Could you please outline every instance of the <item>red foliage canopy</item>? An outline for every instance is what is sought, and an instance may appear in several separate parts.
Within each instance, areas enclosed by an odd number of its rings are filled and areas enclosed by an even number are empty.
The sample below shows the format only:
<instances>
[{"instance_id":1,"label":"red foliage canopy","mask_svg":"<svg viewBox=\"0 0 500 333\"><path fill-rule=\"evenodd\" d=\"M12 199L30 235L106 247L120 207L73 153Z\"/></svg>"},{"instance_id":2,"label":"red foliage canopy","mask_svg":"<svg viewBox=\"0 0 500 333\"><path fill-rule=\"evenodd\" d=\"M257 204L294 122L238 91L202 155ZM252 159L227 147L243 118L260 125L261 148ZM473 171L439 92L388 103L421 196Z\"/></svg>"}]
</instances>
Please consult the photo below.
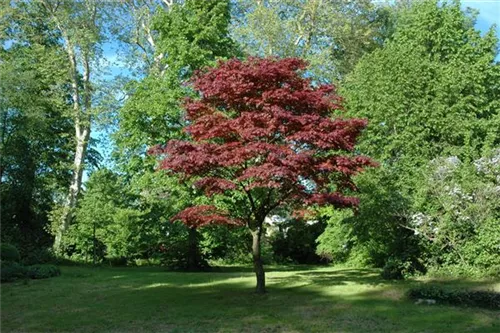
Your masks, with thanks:
<instances>
[{"instance_id":1,"label":"red foliage canopy","mask_svg":"<svg viewBox=\"0 0 500 333\"><path fill-rule=\"evenodd\" d=\"M216 207L211 205L200 205L198 206L188 207L176 215L171 219L174 221L179 220L186 224L189 227L194 226L198 227L203 226L209 224L218 224L241 225L245 225L241 220L227 216L218 211Z\"/></svg>"},{"instance_id":2,"label":"red foliage canopy","mask_svg":"<svg viewBox=\"0 0 500 333\"><path fill-rule=\"evenodd\" d=\"M351 177L373 163L368 157L354 156L353 151L357 138L366 125L366 120L354 119L331 118L332 110L341 109L341 99L331 85L313 86L309 80L302 77L298 71L306 69L306 62L295 58L281 59L260 59L254 58L244 62L236 59L219 63L218 67L197 74L193 81L194 88L200 92L201 97L195 100L189 99L185 102L186 116L189 123L185 130L192 136L192 141L171 141L165 146L152 148L151 153L166 154L159 167L181 174L185 177L198 179L194 184L204 190L207 195L229 191L241 191L247 198L247 211L243 219L250 226L261 223L269 212L280 205L291 205L297 208L315 204L322 205L331 204L337 207L352 207L358 204L358 198L346 196L344 192L356 189ZM218 211L212 206L189 207L175 217L190 225L204 225L210 223L238 223L242 217L231 213Z\"/></svg>"}]
</instances>

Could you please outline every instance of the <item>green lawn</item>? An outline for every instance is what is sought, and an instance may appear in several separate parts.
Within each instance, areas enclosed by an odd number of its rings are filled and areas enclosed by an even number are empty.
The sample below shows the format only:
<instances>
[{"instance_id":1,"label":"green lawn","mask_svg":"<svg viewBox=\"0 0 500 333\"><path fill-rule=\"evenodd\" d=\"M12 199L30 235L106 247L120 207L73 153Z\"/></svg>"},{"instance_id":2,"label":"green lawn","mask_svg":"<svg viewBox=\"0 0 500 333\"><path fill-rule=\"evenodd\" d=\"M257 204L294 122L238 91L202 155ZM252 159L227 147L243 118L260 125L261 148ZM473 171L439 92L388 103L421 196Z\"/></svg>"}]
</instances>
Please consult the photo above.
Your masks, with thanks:
<instances>
[{"instance_id":1,"label":"green lawn","mask_svg":"<svg viewBox=\"0 0 500 333\"><path fill-rule=\"evenodd\" d=\"M387 282L378 278L378 271L363 269L341 269L329 267L299 267L277 268L267 274L268 294L260 296L253 293L254 275L249 269L228 268L221 272L199 273L175 273L153 268L98 268L62 267L62 276L45 280L32 280L27 284L20 282L1 285L1 332L236 332L489 332L500 332L500 313L486 310L435 305L416 305L404 297L404 292L413 284L428 282ZM448 281L444 283L500 290L500 283L486 282Z\"/></svg>"}]
</instances>

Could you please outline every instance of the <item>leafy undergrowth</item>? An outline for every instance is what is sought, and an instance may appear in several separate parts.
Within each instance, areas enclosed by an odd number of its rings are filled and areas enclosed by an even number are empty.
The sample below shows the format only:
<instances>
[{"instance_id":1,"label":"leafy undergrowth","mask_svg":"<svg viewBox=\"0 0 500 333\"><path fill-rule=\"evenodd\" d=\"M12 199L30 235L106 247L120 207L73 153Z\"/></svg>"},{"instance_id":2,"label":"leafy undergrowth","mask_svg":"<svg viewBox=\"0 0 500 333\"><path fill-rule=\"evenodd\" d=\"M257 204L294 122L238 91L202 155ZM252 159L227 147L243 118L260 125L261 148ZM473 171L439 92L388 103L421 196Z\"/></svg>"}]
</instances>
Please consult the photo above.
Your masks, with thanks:
<instances>
[{"instance_id":1,"label":"leafy undergrowth","mask_svg":"<svg viewBox=\"0 0 500 333\"><path fill-rule=\"evenodd\" d=\"M485 290L470 290L459 288L460 289L445 288L438 286L426 286L422 287L410 288L408 295L410 299L415 299L419 302L425 301L433 303L438 303L462 306L467 306L489 308L495 310L500 310L500 292L497 292Z\"/></svg>"},{"instance_id":2,"label":"leafy undergrowth","mask_svg":"<svg viewBox=\"0 0 500 333\"><path fill-rule=\"evenodd\" d=\"M329 267L268 267L267 280L269 292L261 297L253 293L254 277L252 272L234 267L207 273L181 273L165 272L157 268L98 268L62 267L62 276L52 279L2 285L1 313L2 332L230 332L458 332L500 332L500 316L498 312L476 308L463 308L440 305L416 305L405 296L409 288L430 282L434 285L440 281L402 281L390 282L380 279L378 270L358 269L341 269ZM447 280L443 285L500 291L500 281L485 281Z\"/></svg>"}]
</instances>

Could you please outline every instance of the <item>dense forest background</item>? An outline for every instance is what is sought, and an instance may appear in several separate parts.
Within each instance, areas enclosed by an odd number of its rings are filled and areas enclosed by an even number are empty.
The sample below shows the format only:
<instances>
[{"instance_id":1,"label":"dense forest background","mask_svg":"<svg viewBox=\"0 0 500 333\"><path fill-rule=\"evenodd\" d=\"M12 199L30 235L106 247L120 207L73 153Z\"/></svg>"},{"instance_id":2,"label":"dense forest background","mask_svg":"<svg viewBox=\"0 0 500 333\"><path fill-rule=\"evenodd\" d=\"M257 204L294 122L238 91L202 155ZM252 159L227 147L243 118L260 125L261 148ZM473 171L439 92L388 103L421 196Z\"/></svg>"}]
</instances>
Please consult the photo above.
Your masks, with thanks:
<instances>
[{"instance_id":1,"label":"dense forest background","mask_svg":"<svg viewBox=\"0 0 500 333\"><path fill-rule=\"evenodd\" d=\"M1 242L16 245L25 264L62 260L117 265L162 265L179 269L205 269L214 264L245 264L251 262L251 237L241 228L215 225L192 229L169 219L182 209L204 200L202 193L171 174L157 170L157 157L146 154L150 147L176 139L187 139L182 104L185 98L196 94L188 83L196 71L231 58L266 57L300 57L311 64L303 74L315 84L328 83L336 85L344 105L343 115L369 120L356 152L371 157L380 165L356 177L360 207L354 211L322 208L314 218L302 221L283 208L268 216L263 252L265 263L338 264L383 267L386 278L399 278L430 271L470 275L492 275L500 273L500 65L497 59L498 37L494 26L483 34L474 27L478 12L464 7L459 1L396 1L391 4L359 1L144 0L99 1L84 0L1 2L0 66Z\"/></svg>"}]
</instances>

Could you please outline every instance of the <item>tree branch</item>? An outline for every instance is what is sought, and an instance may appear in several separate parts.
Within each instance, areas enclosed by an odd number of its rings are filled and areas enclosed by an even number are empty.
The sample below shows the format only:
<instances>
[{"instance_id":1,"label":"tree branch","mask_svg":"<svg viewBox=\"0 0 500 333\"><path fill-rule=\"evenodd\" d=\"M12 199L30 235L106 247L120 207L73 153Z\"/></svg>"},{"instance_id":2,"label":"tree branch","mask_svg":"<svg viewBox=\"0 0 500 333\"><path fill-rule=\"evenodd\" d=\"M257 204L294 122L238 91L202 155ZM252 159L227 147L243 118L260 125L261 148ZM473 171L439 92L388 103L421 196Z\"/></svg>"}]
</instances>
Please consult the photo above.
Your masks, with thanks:
<instances>
[{"instance_id":1,"label":"tree branch","mask_svg":"<svg viewBox=\"0 0 500 333\"><path fill-rule=\"evenodd\" d=\"M429 236L416 229L412 228L401 223L398 223L398 225L404 228L412 231L416 234L418 235L422 235L424 237L428 240L432 242L434 242L436 239Z\"/></svg>"}]
</instances>

